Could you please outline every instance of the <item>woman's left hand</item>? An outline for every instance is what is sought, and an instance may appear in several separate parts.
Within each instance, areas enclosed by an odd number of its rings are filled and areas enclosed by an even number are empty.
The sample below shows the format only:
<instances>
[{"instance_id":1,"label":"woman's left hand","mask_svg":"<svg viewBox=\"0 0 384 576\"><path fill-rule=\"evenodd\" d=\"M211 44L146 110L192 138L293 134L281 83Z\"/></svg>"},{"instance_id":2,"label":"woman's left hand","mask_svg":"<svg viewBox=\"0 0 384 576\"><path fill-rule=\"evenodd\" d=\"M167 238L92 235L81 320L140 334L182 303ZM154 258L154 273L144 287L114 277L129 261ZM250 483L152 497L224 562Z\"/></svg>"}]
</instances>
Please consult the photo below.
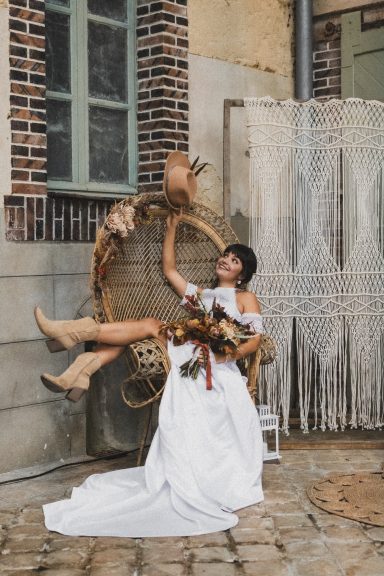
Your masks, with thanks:
<instances>
[{"instance_id":1,"label":"woman's left hand","mask_svg":"<svg viewBox=\"0 0 384 576\"><path fill-rule=\"evenodd\" d=\"M226 354L220 353L214 353L215 361L216 364L224 363L228 361L228 357ZM203 350L200 348L197 358L198 362L201 367L204 367L205 363L204 354Z\"/></svg>"},{"instance_id":2,"label":"woman's left hand","mask_svg":"<svg viewBox=\"0 0 384 576\"><path fill-rule=\"evenodd\" d=\"M168 228L171 227L176 228L183 216L183 210L181 207L178 211L171 209L170 209L167 217L166 222Z\"/></svg>"}]
</instances>

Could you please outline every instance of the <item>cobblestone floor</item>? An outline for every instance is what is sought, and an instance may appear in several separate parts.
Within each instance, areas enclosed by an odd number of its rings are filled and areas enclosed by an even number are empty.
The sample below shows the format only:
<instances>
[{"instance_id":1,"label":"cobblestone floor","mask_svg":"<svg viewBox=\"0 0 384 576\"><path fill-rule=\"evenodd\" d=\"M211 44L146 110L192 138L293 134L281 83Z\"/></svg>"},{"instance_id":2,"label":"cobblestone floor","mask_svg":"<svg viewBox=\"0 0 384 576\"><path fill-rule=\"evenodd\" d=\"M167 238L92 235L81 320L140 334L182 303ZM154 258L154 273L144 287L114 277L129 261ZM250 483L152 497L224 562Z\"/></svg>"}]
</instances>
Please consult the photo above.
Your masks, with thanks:
<instances>
[{"instance_id":1,"label":"cobblestone floor","mask_svg":"<svg viewBox=\"0 0 384 576\"><path fill-rule=\"evenodd\" d=\"M266 464L264 471L265 503L239 511L240 523L232 530L198 537L143 539L70 537L48 532L44 527L41 504L68 496L72 487L92 473L126 467L130 462L122 458L67 467L37 478L0 486L0 575L22 576L42 572L46 576L292 576L384 576L384 528L365 525L323 512L311 504L304 492L308 484L328 473L380 470L384 459L383 450L288 450L283 452L281 464Z\"/></svg>"}]
</instances>

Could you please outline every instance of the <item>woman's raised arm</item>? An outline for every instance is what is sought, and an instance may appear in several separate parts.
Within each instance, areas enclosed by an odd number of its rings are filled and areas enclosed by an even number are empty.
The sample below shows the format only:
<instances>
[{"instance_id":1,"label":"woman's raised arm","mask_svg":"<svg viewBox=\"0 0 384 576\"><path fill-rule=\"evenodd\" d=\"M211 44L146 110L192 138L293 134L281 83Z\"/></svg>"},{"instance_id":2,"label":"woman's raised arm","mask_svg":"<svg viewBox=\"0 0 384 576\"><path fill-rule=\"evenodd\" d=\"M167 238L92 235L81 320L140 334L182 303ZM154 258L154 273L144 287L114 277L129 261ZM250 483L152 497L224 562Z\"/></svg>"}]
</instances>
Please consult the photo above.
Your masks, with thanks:
<instances>
[{"instance_id":1,"label":"woman's raised arm","mask_svg":"<svg viewBox=\"0 0 384 576\"><path fill-rule=\"evenodd\" d=\"M187 282L177 270L176 264L175 247L175 241L176 229L182 217L182 210L178 213L171 209L166 221L166 230L163 243L162 252L162 270L165 277L180 297L184 296L187 286Z\"/></svg>"}]
</instances>

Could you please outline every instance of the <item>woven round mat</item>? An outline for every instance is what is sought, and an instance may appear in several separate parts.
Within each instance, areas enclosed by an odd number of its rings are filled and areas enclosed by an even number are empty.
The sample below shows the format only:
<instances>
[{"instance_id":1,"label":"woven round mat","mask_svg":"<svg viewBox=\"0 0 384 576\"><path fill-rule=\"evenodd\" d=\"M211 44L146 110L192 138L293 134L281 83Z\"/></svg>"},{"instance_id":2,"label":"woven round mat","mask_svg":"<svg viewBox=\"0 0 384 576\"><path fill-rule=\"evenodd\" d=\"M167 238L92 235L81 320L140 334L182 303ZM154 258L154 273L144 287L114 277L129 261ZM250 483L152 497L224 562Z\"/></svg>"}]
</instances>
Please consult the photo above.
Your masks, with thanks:
<instances>
[{"instance_id":1,"label":"woven round mat","mask_svg":"<svg viewBox=\"0 0 384 576\"><path fill-rule=\"evenodd\" d=\"M307 491L308 496L312 503L325 511L361 522L378 526L384 526L384 472L371 472L369 473L360 473L345 475L330 476L311 485Z\"/></svg>"}]
</instances>

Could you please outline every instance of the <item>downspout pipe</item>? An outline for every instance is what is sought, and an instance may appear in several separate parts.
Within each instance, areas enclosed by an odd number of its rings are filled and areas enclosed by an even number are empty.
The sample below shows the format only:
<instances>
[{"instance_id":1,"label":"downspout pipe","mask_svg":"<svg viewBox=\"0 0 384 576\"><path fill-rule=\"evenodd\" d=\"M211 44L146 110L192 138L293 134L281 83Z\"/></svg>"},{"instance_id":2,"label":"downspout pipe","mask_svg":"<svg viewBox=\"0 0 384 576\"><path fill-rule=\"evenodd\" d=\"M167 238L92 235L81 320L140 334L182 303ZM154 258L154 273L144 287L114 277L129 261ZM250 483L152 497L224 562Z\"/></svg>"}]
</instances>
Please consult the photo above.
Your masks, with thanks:
<instances>
[{"instance_id":1,"label":"downspout pipe","mask_svg":"<svg viewBox=\"0 0 384 576\"><path fill-rule=\"evenodd\" d=\"M296 100L308 100L313 97L313 52L312 41L313 19L312 0L296 0L296 26L295 33L296 47L295 51L296 55L295 94Z\"/></svg>"}]
</instances>

